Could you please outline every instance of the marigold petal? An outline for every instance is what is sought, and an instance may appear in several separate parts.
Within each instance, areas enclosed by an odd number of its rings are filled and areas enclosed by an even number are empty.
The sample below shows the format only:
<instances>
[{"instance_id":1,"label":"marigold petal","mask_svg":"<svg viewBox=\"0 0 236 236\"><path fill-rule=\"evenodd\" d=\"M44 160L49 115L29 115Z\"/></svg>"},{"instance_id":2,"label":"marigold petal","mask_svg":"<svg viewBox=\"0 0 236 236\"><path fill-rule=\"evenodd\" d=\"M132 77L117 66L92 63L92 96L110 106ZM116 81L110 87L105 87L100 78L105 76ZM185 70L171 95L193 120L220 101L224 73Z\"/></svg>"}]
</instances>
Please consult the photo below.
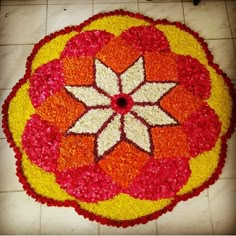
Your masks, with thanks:
<instances>
[{"instance_id":1,"label":"marigold petal","mask_svg":"<svg viewBox=\"0 0 236 236\"><path fill-rule=\"evenodd\" d=\"M64 76L65 84L68 85L75 85L79 86L88 85L92 85L94 82L94 69L93 65L94 61L93 58L89 57L79 57L73 58L75 57L66 57L62 59L62 64Z\"/></svg>"},{"instance_id":2,"label":"marigold petal","mask_svg":"<svg viewBox=\"0 0 236 236\"><path fill-rule=\"evenodd\" d=\"M176 157L180 156L188 158L190 158L190 150L188 145L187 136L184 131L182 126L168 126L164 127L156 127L151 129L152 136L153 140L154 152L154 157L155 159L171 157Z\"/></svg>"},{"instance_id":3,"label":"marigold petal","mask_svg":"<svg viewBox=\"0 0 236 236\"><path fill-rule=\"evenodd\" d=\"M95 137L91 136L79 135L69 135L67 136L63 136L60 143L60 155L58 159L58 163L57 168L59 171L63 171L68 169L72 169L86 165L92 164L94 160L94 154L93 156L94 148L94 143Z\"/></svg>"},{"instance_id":4,"label":"marigold petal","mask_svg":"<svg viewBox=\"0 0 236 236\"><path fill-rule=\"evenodd\" d=\"M62 133L66 132L83 113L84 113L85 109L84 105L81 103L72 98L65 90L61 90L54 95L50 97L49 97L42 103L40 107L37 108L36 113L37 114L43 119L55 125Z\"/></svg>"},{"instance_id":5,"label":"marigold petal","mask_svg":"<svg viewBox=\"0 0 236 236\"><path fill-rule=\"evenodd\" d=\"M112 177L113 181L114 181L119 185L124 188L128 187L132 180L138 175L145 164L149 159L150 157L148 154L138 149L133 145L127 142L121 141L111 152L104 156L104 159L103 159L99 161L99 165L106 173Z\"/></svg>"},{"instance_id":6,"label":"marigold petal","mask_svg":"<svg viewBox=\"0 0 236 236\"><path fill-rule=\"evenodd\" d=\"M205 103L199 98L193 95L193 93L188 90L181 85L178 85L165 96L160 100L160 105L163 109L167 111L181 123L185 121L189 116L201 106Z\"/></svg>"},{"instance_id":7,"label":"marigold petal","mask_svg":"<svg viewBox=\"0 0 236 236\"><path fill-rule=\"evenodd\" d=\"M96 57L100 60L106 65L111 68L117 73L121 73L127 69L130 65L140 57L141 53L136 50L127 42L120 37L119 37L112 39L107 45L102 48L96 56Z\"/></svg>"}]
</instances>

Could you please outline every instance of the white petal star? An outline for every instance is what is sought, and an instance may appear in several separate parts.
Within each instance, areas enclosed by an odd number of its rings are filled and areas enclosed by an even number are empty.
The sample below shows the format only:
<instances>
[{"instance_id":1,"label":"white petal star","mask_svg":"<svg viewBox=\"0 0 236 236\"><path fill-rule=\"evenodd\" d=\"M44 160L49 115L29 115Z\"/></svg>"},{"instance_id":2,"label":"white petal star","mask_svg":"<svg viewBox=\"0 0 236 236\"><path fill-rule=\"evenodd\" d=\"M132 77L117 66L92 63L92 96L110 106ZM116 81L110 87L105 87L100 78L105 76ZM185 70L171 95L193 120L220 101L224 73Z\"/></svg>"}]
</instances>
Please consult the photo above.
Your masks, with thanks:
<instances>
[{"instance_id":1,"label":"white petal star","mask_svg":"<svg viewBox=\"0 0 236 236\"><path fill-rule=\"evenodd\" d=\"M160 107L158 101L164 96L173 88L177 85L173 82L145 82L145 72L143 59L141 56L136 62L120 75L117 74L97 59L95 61L95 85L91 86L65 86L65 89L77 100L84 103L88 109L66 133L87 134L95 134L96 138L95 149L95 160L99 160L104 155L112 150L120 141L125 140L132 143L144 151L152 154L152 142L150 132L150 127L154 126L169 125L177 124L178 122Z\"/></svg>"}]
</instances>

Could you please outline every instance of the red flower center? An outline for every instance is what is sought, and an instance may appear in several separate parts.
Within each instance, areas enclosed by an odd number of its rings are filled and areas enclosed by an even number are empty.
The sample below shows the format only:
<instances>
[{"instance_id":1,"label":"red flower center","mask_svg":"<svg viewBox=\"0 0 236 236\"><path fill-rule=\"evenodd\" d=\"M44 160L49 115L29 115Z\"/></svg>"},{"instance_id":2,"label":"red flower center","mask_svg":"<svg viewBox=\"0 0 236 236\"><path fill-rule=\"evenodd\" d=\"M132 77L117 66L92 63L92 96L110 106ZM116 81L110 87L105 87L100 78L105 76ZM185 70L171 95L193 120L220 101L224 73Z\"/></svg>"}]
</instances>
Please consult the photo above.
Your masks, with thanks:
<instances>
[{"instance_id":1,"label":"red flower center","mask_svg":"<svg viewBox=\"0 0 236 236\"><path fill-rule=\"evenodd\" d=\"M118 113L123 115L129 112L133 105L133 101L131 97L127 94L116 94L118 95L114 95L111 99L111 105L112 109L116 111Z\"/></svg>"}]
</instances>

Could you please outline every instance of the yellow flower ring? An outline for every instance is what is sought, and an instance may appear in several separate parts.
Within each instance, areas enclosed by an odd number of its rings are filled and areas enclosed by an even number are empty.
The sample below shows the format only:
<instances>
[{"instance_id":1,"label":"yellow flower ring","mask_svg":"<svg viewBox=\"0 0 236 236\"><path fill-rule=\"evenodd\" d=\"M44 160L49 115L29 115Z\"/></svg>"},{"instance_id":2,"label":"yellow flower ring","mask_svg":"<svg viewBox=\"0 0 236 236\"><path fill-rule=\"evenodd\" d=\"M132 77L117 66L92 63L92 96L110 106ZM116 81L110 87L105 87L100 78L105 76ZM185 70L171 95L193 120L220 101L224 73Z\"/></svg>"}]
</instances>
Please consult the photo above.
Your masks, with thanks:
<instances>
[{"instance_id":1,"label":"yellow flower ring","mask_svg":"<svg viewBox=\"0 0 236 236\"><path fill-rule=\"evenodd\" d=\"M8 141L16 154L17 175L27 193L38 201L48 205L74 207L77 212L87 218L112 226L125 227L148 222L171 210L178 202L195 196L217 180L224 165L228 139L232 134L234 126L234 89L228 77L213 61L213 57L203 39L196 33L181 23L159 20L155 21L142 15L120 10L94 16L78 26L67 27L46 37L35 46L27 61L25 75L15 86L3 105L3 128Z\"/></svg>"}]
</instances>

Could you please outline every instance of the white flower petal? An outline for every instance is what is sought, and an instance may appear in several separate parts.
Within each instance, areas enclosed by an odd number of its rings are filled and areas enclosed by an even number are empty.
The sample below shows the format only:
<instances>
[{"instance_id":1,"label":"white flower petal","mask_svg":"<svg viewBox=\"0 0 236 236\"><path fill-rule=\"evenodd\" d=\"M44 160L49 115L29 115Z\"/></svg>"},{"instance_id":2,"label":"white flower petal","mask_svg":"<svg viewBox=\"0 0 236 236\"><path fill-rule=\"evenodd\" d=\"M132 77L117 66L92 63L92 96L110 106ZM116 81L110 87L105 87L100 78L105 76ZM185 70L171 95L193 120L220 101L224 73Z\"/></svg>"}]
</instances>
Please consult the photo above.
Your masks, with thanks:
<instances>
[{"instance_id":1,"label":"white flower petal","mask_svg":"<svg viewBox=\"0 0 236 236\"><path fill-rule=\"evenodd\" d=\"M83 134L83 133L94 134L98 132L98 131L104 123L105 122L108 120L113 113L112 109L108 108L106 109L92 109L90 110L86 113L77 121L73 127L68 130L69 134L70 132L74 133Z\"/></svg>"},{"instance_id":2,"label":"white flower petal","mask_svg":"<svg viewBox=\"0 0 236 236\"><path fill-rule=\"evenodd\" d=\"M158 125L167 125L174 124L178 123L167 114L157 106L141 106L135 105L137 106L133 106L132 111L134 111L138 116L143 118L147 123L153 126Z\"/></svg>"},{"instance_id":3,"label":"white flower petal","mask_svg":"<svg viewBox=\"0 0 236 236\"><path fill-rule=\"evenodd\" d=\"M91 87L87 87L83 86L79 87L73 86L65 86L66 90L72 94L73 94L75 98L84 103L88 106L108 105L110 105L110 99L104 95L98 92L95 88Z\"/></svg>"},{"instance_id":4,"label":"white flower petal","mask_svg":"<svg viewBox=\"0 0 236 236\"><path fill-rule=\"evenodd\" d=\"M110 95L114 95L119 93L118 79L116 74L108 67L106 67L103 63L98 60L95 61L96 77L95 75L96 84L97 86Z\"/></svg>"},{"instance_id":5,"label":"white flower petal","mask_svg":"<svg viewBox=\"0 0 236 236\"><path fill-rule=\"evenodd\" d=\"M121 128L121 123L120 121L121 117L120 115L116 115L114 118L107 126L99 135L97 139L97 150L98 156L100 156L104 154L104 153L115 145L120 141L121 135L120 126Z\"/></svg>"},{"instance_id":6,"label":"white flower petal","mask_svg":"<svg viewBox=\"0 0 236 236\"><path fill-rule=\"evenodd\" d=\"M136 119L132 114L128 113L124 118L124 132L126 136L127 140L128 139L137 145L144 150L148 152L152 151L151 150L150 135L147 126L143 124L140 120Z\"/></svg>"},{"instance_id":7,"label":"white flower petal","mask_svg":"<svg viewBox=\"0 0 236 236\"><path fill-rule=\"evenodd\" d=\"M134 102L156 102L166 93L172 88L176 86L176 83L172 82L167 83L151 83L147 82L142 86L133 94L131 95Z\"/></svg>"},{"instance_id":8,"label":"white flower petal","mask_svg":"<svg viewBox=\"0 0 236 236\"><path fill-rule=\"evenodd\" d=\"M134 90L140 83L144 81L145 71L144 73L143 59L141 56L138 61L137 61L120 76L121 80L122 90L122 92L128 94Z\"/></svg>"}]
</instances>

